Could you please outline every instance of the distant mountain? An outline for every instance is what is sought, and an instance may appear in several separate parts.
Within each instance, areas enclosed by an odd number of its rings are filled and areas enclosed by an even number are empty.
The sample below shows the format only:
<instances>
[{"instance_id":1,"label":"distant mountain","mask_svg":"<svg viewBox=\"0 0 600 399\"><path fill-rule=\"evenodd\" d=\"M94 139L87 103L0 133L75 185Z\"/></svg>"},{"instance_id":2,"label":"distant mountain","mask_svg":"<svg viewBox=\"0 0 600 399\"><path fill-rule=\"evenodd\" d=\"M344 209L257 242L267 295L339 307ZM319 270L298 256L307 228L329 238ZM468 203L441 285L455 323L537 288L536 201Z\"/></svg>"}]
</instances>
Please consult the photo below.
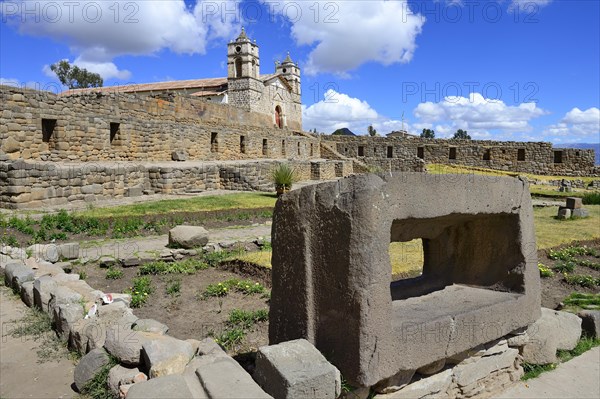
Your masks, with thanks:
<instances>
[{"instance_id":1,"label":"distant mountain","mask_svg":"<svg viewBox=\"0 0 600 399\"><path fill-rule=\"evenodd\" d=\"M338 129L331 134L333 135L337 135L352 136L356 136L354 133L347 128L340 128L342 129Z\"/></svg>"},{"instance_id":2,"label":"distant mountain","mask_svg":"<svg viewBox=\"0 0 600 399\"><path fill-rule=\"evenodd\" d=\"M569 148L586 149L591 149L595 150L595 163L596 165L600 165L600 143L566 143L564 144L556 144L555 147Z\"/></svg>"}]
</instances>

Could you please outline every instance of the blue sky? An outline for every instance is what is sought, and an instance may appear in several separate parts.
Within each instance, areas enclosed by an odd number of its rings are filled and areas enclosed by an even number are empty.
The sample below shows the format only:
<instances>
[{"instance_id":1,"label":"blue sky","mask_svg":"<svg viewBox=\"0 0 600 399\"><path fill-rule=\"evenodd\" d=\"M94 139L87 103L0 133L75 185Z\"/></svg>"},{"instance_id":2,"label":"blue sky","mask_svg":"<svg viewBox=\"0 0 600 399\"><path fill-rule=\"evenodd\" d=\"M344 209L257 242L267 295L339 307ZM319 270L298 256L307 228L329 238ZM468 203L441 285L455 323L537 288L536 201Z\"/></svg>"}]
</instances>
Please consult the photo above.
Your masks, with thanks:
<instances>
[{"instance_id":1,"label":"blue sky","mask_svg":"<svg viewBox=\"0 0 600 399\"><path fill-rule=\"evenodd\" d=\"M107 85L226 76L226 43L237 36L242 25L260 46L261 73L273 73L275 60L284 58L287 50L302 69L304 128L328 133L345 126L362 135L371 123L382 134L404 127L416 135L424 128L434 128L437 137L449 137L459 128L467 130L474 138L485 139L566 142L600 142L600 0L561 0L317 1L209 1L205 0L133 1L42 1L2 0L0 34L0 79L3 83L32 86L55 91L62 89L47 66L63 58L102 75Z\"/></svg>"}]
</instances>

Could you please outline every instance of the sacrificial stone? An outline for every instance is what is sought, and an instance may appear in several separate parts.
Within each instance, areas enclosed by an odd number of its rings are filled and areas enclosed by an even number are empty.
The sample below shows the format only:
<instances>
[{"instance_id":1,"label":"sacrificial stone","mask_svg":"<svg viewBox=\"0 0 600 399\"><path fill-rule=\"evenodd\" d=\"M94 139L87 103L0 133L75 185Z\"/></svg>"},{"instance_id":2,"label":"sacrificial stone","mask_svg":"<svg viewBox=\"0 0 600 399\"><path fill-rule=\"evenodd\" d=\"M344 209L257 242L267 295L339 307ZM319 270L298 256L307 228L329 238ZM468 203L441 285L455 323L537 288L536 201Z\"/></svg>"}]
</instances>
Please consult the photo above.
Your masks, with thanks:
<instances>
[{"instance_id":1,"label":"sacrificial stone","mask_svg":"<svg viewBox=\"0 0 600 399\"><path fill-rule=\"evenodd\" d=\"M527 326L540 317L540 284L533 224L533 211L527 183L523 179L465 175L430 175L422 173L354 175L337 181L304 187L279 198L276 204L273 219L272 291L269 326L270 345L301 338L308 340L336 366L351 386L371 387L403 371L414 370L503 336L518 328ZM423 271L420 277L391 281L390 242L407 242L420 239L423 246Z\"/></svg>"}]
</instances>

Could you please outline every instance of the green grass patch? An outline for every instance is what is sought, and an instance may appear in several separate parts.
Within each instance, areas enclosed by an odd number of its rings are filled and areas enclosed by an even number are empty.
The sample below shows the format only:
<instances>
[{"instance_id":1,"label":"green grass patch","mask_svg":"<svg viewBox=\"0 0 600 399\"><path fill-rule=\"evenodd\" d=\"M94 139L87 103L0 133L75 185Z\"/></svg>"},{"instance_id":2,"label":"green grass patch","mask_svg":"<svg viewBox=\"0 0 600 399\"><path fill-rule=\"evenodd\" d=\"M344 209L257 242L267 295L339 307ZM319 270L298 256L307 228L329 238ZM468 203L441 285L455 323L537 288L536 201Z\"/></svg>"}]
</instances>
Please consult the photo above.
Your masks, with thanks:
<instances>
[{"instance_id":1,"label":"green grass patch","mask_svg":"<svg viewBox=\"0 0 600 399\"><path fill-rule=\"evenodd\" d=\"M110 279L114 280L121 279L124 275L123 271L122 270L111 267L107 270L106 275L106 279Z\"/></svg>"},{"instance_id":2,"label":"green grass patch","mask_svg":"<svg viewBox=\"0 0 600 399\"><path fill-rule=\"evenodd\" d=\"M173 262L156 261L145 264L140 267L138 273L140 275L157 275L180 274L186 274L190 275L199 270L204 270L212 266L208 263L201 259L194 259L190 258L183 261Z\"/></svg>"},{"instance_id":3,"label":"green grass patch","mask_svg":"<svg viewBox=\"0 0 600 399\"><path fill-rule=\"evenodd\" d=\"M175 297L180 295L181 287L181 281L176 279L169 282L166 287L166 293L171 296Z\"/></svg>"},{"instance_id":4,"label":"green grass patch","mask_svg":"<svg viewBox=\"0 0 600 399\"><path fill-rule=\"evenodd\" d=\"M263 322L268 320L268 310L264 309L253 311L246 311L239 309L235 309L230 312L229 317L227 321L225 330L214 339L220 345L227 350L231 349L236 345L240 344L246 336L249 331L258 323Z\"/></svg>"},{"instance_id":5,"label":"green grass patch","mask_svg":"<svg viewBox=\"0 0 600 399\"><path fill-rule=\"evenodd\" d=\"M574 285L578 285L582 287L588 288L592 288L600 286L600 278L597 278L590 275L570 274L564 273L564 280L569 284Z\"/></svg>"},{"instance_id":6,"label":"green grass patch","mask_svg":"<svg viewBox=\"0 0 600 399\"><path fill-rule=\"evenodd\" d=\"M183 211L188 212L195 212L225 210L236 209L250 209L274 207L276 200L276 195L268 193L241 193L212 196L204 196L186 199L167 200L136 204L105 208L96 208L78 212L77 216L102 218L130 216L135 217L147 215L156 215L169 214Z\"/></svg>"},{"instance_id":7,"label":"green grass patch","mask_svg":"<svg viewBox=\"0 0 600 399\"><path fill-rule=\"evenodd\" d=\"M197 296L200 299L206 299L212 297L223 297L229 294L233 290L247 295L260 294L267 294L267 289L262 284L248 280L229 279L225 281L208 285L204 292Z\"/></svg>"},{"instance_id":8,"label":"green grass patch","mask_svg":"<svg viewBox=\"0 0 600 399\"><path fill-rule=\"evenodd\" d=\"M132 296L131 305L132 308L138 308L144 305L148 299L148 297L153 291L152 282L148 276L144 276L133 279L133 285L125 292Z\"/></svg>"},{"instance_id":9,"label":"green grass patch","mask_svg":"<svg viewBox=\"0 0 600 399\"><path fill-rule=\"evenodd\" d=\"M534 208L534 219L537 245L539 249L546 249L569 243L573 241L578 241L589 240L600 237L600 205L590 205L586 207L590 213L590 217L586 218L563 221L555 219L557 211L557 207L548 207Z\"/></svg>"}]
</instances>

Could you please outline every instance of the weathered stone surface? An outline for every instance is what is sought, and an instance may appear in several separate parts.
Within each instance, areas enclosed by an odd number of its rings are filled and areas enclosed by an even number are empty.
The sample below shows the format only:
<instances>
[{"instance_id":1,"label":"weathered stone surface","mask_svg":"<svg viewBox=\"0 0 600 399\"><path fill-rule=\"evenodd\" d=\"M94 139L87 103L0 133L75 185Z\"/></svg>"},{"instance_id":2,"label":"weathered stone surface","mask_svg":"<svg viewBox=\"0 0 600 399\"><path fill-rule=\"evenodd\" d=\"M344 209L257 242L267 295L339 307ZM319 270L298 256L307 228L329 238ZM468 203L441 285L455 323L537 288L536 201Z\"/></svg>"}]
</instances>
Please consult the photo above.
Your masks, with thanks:
<instances>
[{"instance_id":1,"label":"weathered stone surface","mask_svg":"<svg viewBox=\"0 0 600 399\"><path fill-rule=\"evenodd\" d=\"M143 356L145 364L149 367L149 374L150 378L154 378L174 374L181 374L190 360L194 355L194 351L190 343L167 336L159 336L157 338L147 341L143 345Z\"/></svg>"},{"instance_id":2,"label":"weathered stone surface","mask_svg":"<svg viewBox=\"0 0 600 399\"><path fill-rule=\"evenodd\" d=\"M209 238L209 234L207 230L199 226L188 226L180 225L182 226L177 226L169 231L169 246L179 247L189 249L205 246L208 242Z\"/></svg>"},{"instance_id":3,"label":"weathered stone surface","mask_svg":"<svg viewBox=\"0 0 600 399\"><path fill-rule=\"evenodd\" d=\"M201 340L198 347L197 354L201 356L206 355L216 356L225 355L226 357L226 354L220 346L211 338L206 338Z\"/></svg>"},{"instance_id":4,"label":"weathered stone surface","mask_svg":"<svg viewBox=\"0 0 600 399\"><path fill-rule=\"evenodd\" d=\"M326 360L324 356L311 344L303 338L271 346L260 347L256 359L256 366L254 378L267 393L276 398L337 398L340 393L340 375L338 370Z\"/></svg>"},{"instance_id":5,"label":"weathered stone surface","mask_svg":"<svg viewBox=\"0 0 600 399\"><path fill-rule=\"evenodd\" d=\"M171 155L173 161L187 161L188 159L188 153L182 150L178 150L180 151L173 151Z\"/></svg>"},{"instance_id":6,"label":"weathered stone surface","mask_svg":"<svg viewBox=\"0 0 600 399\"><path fill-rule=\"evenodd\" d=\"M437 374L424 378L412 383L397 391L389 394L381 395L377 395L378 398L387 399L413 399L427 397L443 397L445 392L449 387L452 382L452 370L449 369Z\"/></svg>"},{"instance_id":7,"label":"weathered stone surface","mask_svg":"<svg viewBox=\"0 0 600 399\"><path fill-rule=\"evenodd\" d=\"M523 332L519 334L515 335L514 335L507 339L507 344L508 342L509 347L517 347L524 346L529 340L529 336L526 331Z\"/></svg>"},{"instance_id":8,"label":"weathered stone surface","mask_svg":"<svg viewBox=\"0 0 600 399\"><path fill-rule=\"evenodd\" d=\"M74 381L77 388L80 392L87 383L105 366L110 362L108 354L102 349L95 349L81 358L74 371Z\"/></svg>"},{"instance_id":9,"label":"weathered stone surface","mask_svg":"<svg viewBox=\"0 0 600 399\"><path fill-rule=\"evenodd\" d=\"M73 325L84 317L82 304L74 304L62 304L54 307L53 312L55 328L59 337L66 341L69 337L70 331Z\"/></svg>"},{"instance_id":10,"label":"weathered stone surface","mask_svg":"<svg viewBox=\"0 0 600 399\"><path fill-rule=\"evenodd\" d=\"M582 198L574 197L567 197L566 200L566 207L570 209L577 209L582 208Z\"/></svg>"},{"instance_id":11,"label":"weathered stone surface","mask_svg":"<svg viewBox=\"0 0 600 399\"><path fill-rule=\"evenodd\" d=\"M133 324L132 329L136 331L142 331L164 335L168 332L168 326L157 321L152 319L139 319Z\"/></svg>"},{"instance_id":12,"label":"weathered stone surface","mask_svg":"<svg viewBox=\"0 0 600 399\"><path fill-rule=\"evenodd\" d=\"M377 393L385 394L394 392L402 388L408 384L412 379L415 373L415 370L401 370L394 375L383 380L377 383L373 388Z\"/></svg>"},{"instance_id":13,"label":"weathered stone surface","mask_svg":"<svg viewBox=\"0 0 600 399\"><path fill-rule=\"evenodd\" d=\"M542 308L542 313L546 312L551 313L558 321L558 330L553 332L558 335L557 345L557 349L564 350L571 350L576 346L581 336L582 330L581 326L582 320L576 315L568 312L558 311Z\"/></svg>"},{"instance_id":14,"label":"weathered stone surface","mask_svg":"<svg viewBox=\"0 0 600 399\"><path fill-rule=\"evenodd\" d=\"M433 175L404 173L380 175L356 175L334 182L323 183L294 190L279 198L275 208L273 224L272 289L269 329L270 342L277 343L304 337L314 339L320 351L328 354L350 384L357 386L371 386L401 370L413 370L505 335L536 320L540 312L540 286L536 255L531 201L526 182L520 179L477 176L454 176L442 179ZM417 280L403 280L390 284L388 248L390 241L402 242L423 238L426 262L422 276ZM377 358L376 364L367 360ZM516 239L507 241L507 235Z\"/></svg>"},{"instance_id":15,"label":"weathered stone surface","mask_svg":"<svg viewBox=\"0 0 600 399\"><path fill-rule=\"evenodd\" d=\"M558 210L558 218L561 219L567 219L571 218L572 212L572 210L567 208L563 208Z\"/></svg>"},{"instance_id":16,"label":"weathered stone surface","mask_svg":"<svg viewBox=\"0 0 600 399\"><path fill-rule=\"evenodd\" d=\"M5 270L5 282L7 286L11 287L18 292L20 292L20 289L23 283L34 280L34 273L32 269L24 265L22 262L17 261L6 265Z\"/></svg>"},{"instance_id":17,"label":"weathered stone surface","mask_svg":"<svg viewBox=\"0 0 600 399\"><path fill-rule=\"evenodd\" d=\"M147 381L147 376L136 367L130 368L124 367L120 365L115 365L109 372L107 382L108 386L111 391L115 396L119 396L119 389L121 385L126 384L132 384Z\"/></svg>"},{"instance_id":18,"label":"weathered stone surface","mask_svg":"<svg viewBox=\"0 0 600 399\"><path fill-rule=\"evenodd\" d=\"M586 336L597 338L600 338L600 310L583 310L578 315L582 320L582 329Z\"/></svg>"},{"instance_id":19,"label":"weathered stone surface","mask_svg":"<svg viewBox=\"0 0 600 399\"><path fill-rule=\"evenodd\" d=\"M30 281L29 281L22 284L21 289L20 296L23 302L29 307L35 306L34 305L34 297L33 288L34 282Z\"/></svg>"},{"instance_id":20,"label":"weathered stone surface","mask_svg":"<svg viewBox=\"0 0 600 399\"><path fill-rule=\"evenodd\" d=\"M578 209L573 209L572 212L572 217L576 217L583 218L589 217L589 211L585 208L580 208Z\"/></svg>"},{"instance_id":21,"label":"weathered stone surface","mask_svg":"<svg viewBox=\"0 0 600 399\"><path fill-rule=\"evenodd\" d=\"M79 258L80 247L79 243L64 243L66 244L61 244L57 246L59 258L63 259L72 260Z\"/></svg>"},{"instance_id":22,"label":"weathered stone surface","mask_svg":"<svg viewBox=\"0 0 600 399\"><path fill-rule=\"evenodd\" d=\"M557 362L556 353L557 349L572 349L577 343L581 334L581 320L575 315L544 308L542 308L542 316L534 323L528 327L527 332L529 339L522 349L523 360L528 363L537 364L546 364Z\"/></svg>"},{"instance_id":23,"label":"weathered stone surface","mask_svg":"<svg viewBox=\"0 0 600 399\"><path fill-rule=\"evenodd\" d=\"M115 324L107 326L106 337L104 347L109 353L119 359L122 364L136 366L141 363L141 353L143 345L150 339L155 338L147 333L134 331L131 328L131 324Z\"/></svg>"},{"instance_id":24,"label":"weathered stone surface","mask_svg":"<svg viewBox=\"0 0 600 399\"><path fill-rule=\"evenodd\" d=\"M446 362L444 358L440 360L435 362L430 363L430 364L417 369L417 373L424 375L430 375L434 374L438 372L444 368Z\"/></svg>"},{"instance_id":25,"label":"weathered stone surface","mask_svg":"<svg viewBox=\"0 0 600 399\"><path fill-rule=\"evenodd\" d=\"M48 308L52 310L58 306L65 304L80 304L83 299L84 299L82 295L68 287L62 285L58 285L57 287L52 290L50 300L48 304Z\"/></svg>"},{"instance_id":26,"label":"weathered stone surface","mask_svg":"<svg viewBox=\"0 0 600 399\"><path fill-rule=\"evenodd\" d=\"M44 260L53 263L59 261L59 253L57 245L53 244L34 244L26 249L31 252L33 257L37 259Z\"/></svg>"},{"instance_id":27,"label":"weathered stone surface","mask_svg":"<svg viewBox=\"0 0 600 399\"><path fill-rule=\"evenodd\" d=\"M16 139L11 136L7 136L9 137L5 140L3 140L2 146L2 150L8 154L14 153L19 151L21 146L21 145Z\"/></svg>"},{"instance_id":28,"label":"weathered stone surface","mask_svg":"<svg viewBox=\"0 0 600 399\"><path fill-rule=\"evenodd\" d=\"M272 398L266 393L254 381L250 376L236 361L229 357L215 357L212 362L204 364L197 368L196 373L205 391L210 398L230 398L234 399L259 398Z\"/></svg>"},{"instance_id":29,"label":"weathered stone surface","mask_svg":"<svg viewBox=\"0 0 600 399\"><path fill-rule=\"evenodd\" d=\"M126 399L146 399L150 398L157 399L195 399L183 375L169 375L158 378L153 378L145 382L137 383L130 386L127 392ZM247 398L251 396L246 396Z\"/></svg>"},{"instance_id":30,"label":"weathered stone surface","mask_svg":"<svg viewBox=\"0 0 600 399\"><path fill-rule=\"evenodd\" d=\"M51 299L53 293L57 286L56 281L52 277L48 276L42 276L34 281L33 286L33 290L34 304L39 308L47 312L49 311L49 303Z\"/></svg>"},{"instance_id":31,"label":"weathered stone surface","mask_svg":"<svg viewBox=\"0 0 600 399\"><path fill-rule=\"evenodd\" d=\"M460 364L456 366L453 373L455 378L456 383L460 386L466 386L486 377L493 372L499 370L513 366L519 354L518 349L508 348L505 352L489 356L485 356L473 362L465 364Z\"/></svg>"}]
</instances>

